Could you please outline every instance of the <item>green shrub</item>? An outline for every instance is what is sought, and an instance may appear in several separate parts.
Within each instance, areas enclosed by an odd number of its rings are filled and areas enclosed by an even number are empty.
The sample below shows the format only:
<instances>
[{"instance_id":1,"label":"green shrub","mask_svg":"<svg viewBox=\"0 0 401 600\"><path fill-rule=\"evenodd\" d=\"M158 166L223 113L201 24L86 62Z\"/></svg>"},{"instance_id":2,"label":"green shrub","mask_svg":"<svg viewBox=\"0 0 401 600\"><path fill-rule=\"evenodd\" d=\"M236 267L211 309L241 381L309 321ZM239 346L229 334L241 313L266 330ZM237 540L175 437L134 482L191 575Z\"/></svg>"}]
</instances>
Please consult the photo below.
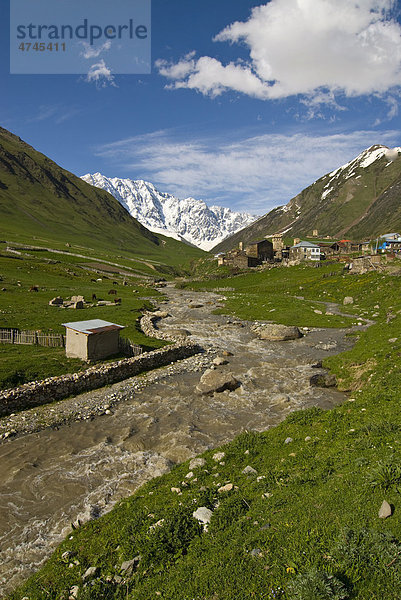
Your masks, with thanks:
<instances>
[{"instance_id":1,"label":"green shrub","mask_svg":"<svg viewBox=\"0 0 401 600\"><path fill-rule=\"evenodd\" d=\"M354 579L362 578L368 576L377 576L381 573L384 573L388 579L392 571L399 570L398 561L393 561L401 553L401 546L391 533L365 529L355 530L344 528L330 554L336 560L338 565L346 574Z\"/></svg>"},{"instance_id":2,"label":"green shrub","mask_svg":"<svg viewBox=\"0 0 401 600\"><path fill-rule=\"evenodd\" d=\"M302 573L298 574L292 583L288 586L289 596L290 600L343 600L349 598L349 595L344 584L337 578L333 575L330 575L324 571L319 571L314 569L306 573Z\"/></svg>"},{"instance_id":3,"label":"green shrub","mask_svg":"<svg viewBox=\"0 0 401 600\"><path fill-rule=\"evenodd\" d=\"M373 487L377 487L383 489L387 489L395 485L399 485L401 482L401 465L391 463L389 459L385 461L379 461L375 467L371 471L368 475L368 483Z\"/></svg>"}]
</instances>

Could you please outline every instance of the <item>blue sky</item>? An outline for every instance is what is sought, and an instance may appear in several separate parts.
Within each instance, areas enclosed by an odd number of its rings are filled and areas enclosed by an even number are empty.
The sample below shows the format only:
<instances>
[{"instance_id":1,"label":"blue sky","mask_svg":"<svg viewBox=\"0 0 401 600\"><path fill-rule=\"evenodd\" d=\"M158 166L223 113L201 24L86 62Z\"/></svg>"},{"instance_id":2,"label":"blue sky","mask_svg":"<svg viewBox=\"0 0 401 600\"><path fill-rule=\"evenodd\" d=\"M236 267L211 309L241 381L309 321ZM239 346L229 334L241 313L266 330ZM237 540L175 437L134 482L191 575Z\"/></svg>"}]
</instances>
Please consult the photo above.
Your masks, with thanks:
<instances>
[{"instance_id":1,"label":"blue sky","mask_svg":"<svg viewBox=\"0 0 401 600\"><path fill-rule=\"evenodd\" d=\"M115 75L107 64L109 48L101 40L95 48L98 52L87 75L9 75L9 2L2 0L0 51L0 104L1 124L76 175L99 171L108 176L150 180L159 190L182 197L203 198L209 205L216 204L261 215L275 206L283 204L317 178L349 160L374 143L401 147L401 133L399 109L401 85L401 3L388 0L275 0L269 2L221 0L153 0L151 31L152 69L151 74ZM80 15L86 0L69 0Z\"/></svg>"}]
</instances>

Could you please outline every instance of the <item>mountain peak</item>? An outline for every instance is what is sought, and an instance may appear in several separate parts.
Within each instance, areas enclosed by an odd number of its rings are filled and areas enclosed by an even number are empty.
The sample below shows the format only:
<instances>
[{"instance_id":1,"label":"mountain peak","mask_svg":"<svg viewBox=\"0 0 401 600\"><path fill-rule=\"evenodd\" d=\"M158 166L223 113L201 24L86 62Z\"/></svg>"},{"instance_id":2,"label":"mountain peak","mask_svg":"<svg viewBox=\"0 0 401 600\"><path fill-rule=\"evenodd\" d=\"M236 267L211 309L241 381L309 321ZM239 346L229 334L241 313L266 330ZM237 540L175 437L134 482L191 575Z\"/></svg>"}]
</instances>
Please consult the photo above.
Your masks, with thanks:
<instances>
[{"instance_id":1,"label":"mountain peak","mask_svg":"<svg viewBox=\"0 0 401 600\"><path fill-rule=\"evenodd\" d=\"M125 207L128 212L147 228L155 233L163 234L199 247L207 251L227 237L253 222L256 217L246 213L234 212L227 208L216 206L208 207L204 201L189 197L181 200L170 194L158 191L152 183L142 180L136 180L117 178L109 178L99 173L82 175L83 180L97 187L108 191Z\"/></svg>"}]
</instances>

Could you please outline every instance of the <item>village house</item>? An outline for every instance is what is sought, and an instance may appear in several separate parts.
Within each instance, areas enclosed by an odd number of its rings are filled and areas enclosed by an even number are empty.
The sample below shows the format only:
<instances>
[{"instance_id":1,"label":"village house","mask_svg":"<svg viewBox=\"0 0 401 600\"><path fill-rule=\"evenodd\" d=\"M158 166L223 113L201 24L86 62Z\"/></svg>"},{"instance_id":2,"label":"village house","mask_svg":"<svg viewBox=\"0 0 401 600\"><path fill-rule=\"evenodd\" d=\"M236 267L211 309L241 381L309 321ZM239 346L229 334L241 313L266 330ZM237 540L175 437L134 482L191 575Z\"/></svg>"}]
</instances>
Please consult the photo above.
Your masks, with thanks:
<instances>
[{"instance_id":1,"label":"village house","mask_svg":"<svg viewBox=\"0 0 401 600\"><path fill-rule=\"evenodd\" d=\"M379 237L377 245L378 249L384 252L391 251L389 252L395 251L399 251L401 248L401 238L400 234L396 233L388 233L390 234L385 234Z\"/></svg>"},{"instance_id":2,"label":"village house","mask_svg":"<svg viewBox=\"0 0 401 600\"><path fill-rule=\"evenodd\" d=\"M253 242L244 248L243 242L239 242L239 247L230 251L225 254L221 254L217 256L219 266L228 266L240 268L247 268L259 266L264 262L273 259L273 245L271 241L267 240L262 240L257 242Z\"/></svg>"},{"instance_id":3,"label":"village house","mask_svg":"<svg viewBox=\"0 0 401 600\"><path fill-rule=\"evenodd\" d=\"M70 358L79 358L86 361L93 360L102 360L119 352L119 332L125 327L120 325L99 319L92 320L73 322L63 324L66 328L66 356Z\"/></svg>"},{"instance_id":4,"label":"village house","mask_svg":"<svg viewBox=\"0 0 401 600\"><path fill-rule=\"evenodd\" d=\"M290 260L308 260L317 261L321 260L321 250L319 245L315 244L305 241L301 241L291 246L289 256Z\"/></svg>"}]
</instances>

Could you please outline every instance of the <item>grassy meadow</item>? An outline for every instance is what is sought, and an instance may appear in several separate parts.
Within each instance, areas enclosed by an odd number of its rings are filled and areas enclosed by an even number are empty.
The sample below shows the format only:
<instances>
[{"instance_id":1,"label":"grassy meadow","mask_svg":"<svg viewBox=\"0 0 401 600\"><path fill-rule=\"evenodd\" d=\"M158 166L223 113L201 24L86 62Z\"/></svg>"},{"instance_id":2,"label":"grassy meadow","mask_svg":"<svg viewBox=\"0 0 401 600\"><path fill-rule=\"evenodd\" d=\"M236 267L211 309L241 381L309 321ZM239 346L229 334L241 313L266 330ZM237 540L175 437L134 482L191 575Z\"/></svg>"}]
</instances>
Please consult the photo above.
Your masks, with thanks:
<instances>
[{"instance_id":1,"label":"grassy meadow","mask_svg":"<svg viewBox=\"0 0 401 600\"><path fill-rule=\"evenodd\" d=\"M146 600L159 597L174 600L247 600L253 598L271 600L398 600L401 596L401 414L399 407L401 392L401 312L400 281L398 275L381 273L358 275L343 274L341 267L327 265L320 269L297 267L243 275L224 280L197 282L190 286L199 289L234 288L226 293L225 314L309 326L342 326L338 317L312 312L323 301L342 303L344 296L353 296L354 304L344 308L356 318L345 319L345 325L358 321L357 314L376 321L368 330L359 332L353 349L324 361L337 376L341 388L350 391L347 402L326 412L316 408L291 413L281 424L263 433L245 432L228 445L203 453L204 465L190 469L188 461L175 467L170 473L149 482L105 516L72 531L42 569L9 598L37 600L67 598L73 586L78 586L77 600ZM212 510L210 524L204 529L192 515L199 506ZM391 516L379 519L379 510L384 500L391 506ZM140 557L129 572L121 568L125 561ZM92 576L83 581L83 575L90 566L96 568ZM295 301L294 295L306 298L301 306ZM214 456L218 449L224 456Z\"/></svg>"},{"instance_id":2,"label":"grassy meadow","mask_svg":"<svg viewBox=\"0 0 401 600\"><path fill-rule=\"evenodd\" d=\"M150 278L146 279L135 271L130 272L124 263L118 268L89 259L43 251L23 252L19 255L12 255L0 246L0 327L40 331L47 333L66 333L61 323L99 318L124 325L121 335L147 348L158 348L163 342L145 337L138 327L138 321L144 310L152 308L152 300L160 298L159 292L152 286ZM33 380L75 371L86 368L86 364L79 360L66 358L64 348L49 348L34 346L0 344L0 388L10 387ZM82 295L88 304L83 310L76 310L49 306L49 301L56 296L61 296L65 301L75 295ZM96 302L102 299L112 301L116 297L121 298L121 305L96 306ZM100 274L92 270L101 265L112 270ZM37 286L38 291L29 291L32 286ZM111 289L116 290L116 295L108 294ZM96 301L92 301L92 294L96 294ZM125 279L128 285L123 285Z\"/></svg>"}]
</instances>

